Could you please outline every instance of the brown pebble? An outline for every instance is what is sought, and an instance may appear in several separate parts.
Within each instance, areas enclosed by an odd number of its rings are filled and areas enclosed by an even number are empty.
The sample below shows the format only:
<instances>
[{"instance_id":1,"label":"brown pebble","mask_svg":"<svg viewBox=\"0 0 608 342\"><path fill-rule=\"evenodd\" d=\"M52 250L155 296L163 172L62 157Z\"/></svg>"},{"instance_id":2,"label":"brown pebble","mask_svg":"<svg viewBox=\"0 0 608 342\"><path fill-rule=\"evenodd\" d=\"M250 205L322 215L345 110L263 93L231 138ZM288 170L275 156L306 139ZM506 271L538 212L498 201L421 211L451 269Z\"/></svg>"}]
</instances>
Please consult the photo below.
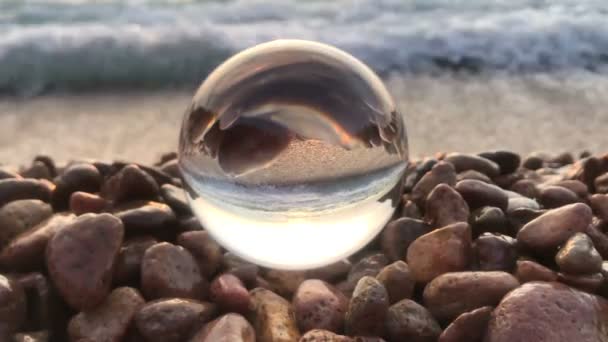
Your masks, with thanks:
<instances>
[{"instance_id":1,"label":"brown pebble","mask_svg":"<svg viewBox=\"0 0 608 342\"><path fill-rule=\"evenodd\" d=\"M221 260L222 264L222 268L224 272L233 274L241 280L245 285L250 286L255 283L258 276L259 270L259 266L245 260L230 252L226 252L223 256Z\"/></svg>"},{"instance_id":2,"label":"brown pebble","mask_svg":"<svg viewBox=\"0 0 608 342\"><path fill-rule=\"evenodd\" d=\"M536 262L529 260L517 260L515 275L521 283L536 281L553 282L557 281L557 273L550 269Z\"/></svg>"},{"instance_id":3,"label":"brown pebble","mask_svg":"<svg viewBox=\"0 0 608 342\"><path fill-rule=\"evenodd\" d=\"M556 183L553 185L562 187L568 189L573 192L580 198L584 199L585 198L589 195L589 190L586 184L578 180L562 180Z\"/></svg>"},{"instance_id":4,"label":"brown pebble","mask_svg":"<svg viewBox=\"0 0 608 342\"><path fill-rule=\"evenodd\" d=\"M135 314L144 303L144 300L136 289L126 287L122 287L113 290L101 305L89 311L81 312L75 315L70 321L68 327L68 331L71 341L91 341L120 342L126 335L130 324Z\"/></svg>"},{"instance_id":5,"label":"brown pebble","mask_svg":"<svg viewBox=\"0 0 608 342\"><path fill-rule=\"evenodd\" d=\"M543 167L544 161L540 156L532 154L528 156L523 160L522 165L525 168L531 170L537 170Z\"/></svg>"},{"instance_id":6,"label":"brown pebble","mask_svg":"<svg viewBox=\"0 0 608 342\"><path fill-rule=\"evenodd\" d=\"M143 170L138 166L134 164L130 164L125 166L118 172L105 181L102 191L103 197L117 203L135 200L156 200L160 194L159 186L153 177Z\"/></svg>"},{"instance_id":7,"label":"brown pebble","mask_svg":"<svg viewBox=\"0 0 608 342\"><path fill-rule=\"evenodd\" d=\"M24 271L30 271L36 269L41 269L44 262L45 251L49 240L61 229L66 226L74 220L75 215L71 214L55 214L48 219L14 238L0 253L0 267L10 268L15 270Z\"/></svg>"},{"instance_id":8,"label":"brown pebble","mask_svg":"<svg viewBox=\"0 0 608 342\"><path fill-rule=\"evenodd\" d=\"M608 195L602 194L595 194L589 197L589 202L594 211L599 218L603 220L608 221Z\"/></svg>"},{"instance_id":9,"label":"brown pebble","mask_svg":"<svg viewBox=\"0 0 608 342\"><path fill-rule=\"evenodd\" d=\"M19 179L24 178L17 173L2 166L0 166L0 180L9 179Z\"/></svg>"},{"instance_id":10,"label":"brown pebble","mask_svg":"<svg viewBox=\"0 0 608 342\"><path fill-rule=\"evenodd\" d=\"M601 172L605 172L602 162L599 158L595 157L589 157L580 160L576 162L569 170L566 176L567 179L573 179L581 181L586 184L591 192L595 192L595 179L603 173Z\"/></svg>"},{"instance_id":11,"label":"brown pebble","mask_svg":"<svg viewBox=\"0 0 608 342\"><path fill-rule=\"evenodd\" d=\"M405 200L404 200L400 210L401 216L406 217L417 219L421 219L422 215L419 207L412 201L408 199L407 199Z\"/></svg>"},{"instance_id":12,"label":"brown pebble","mask_svg":"<svg viewBox=\"0 0 608 342\"><path fill-rule=\"evenodd\" d=\"M310 279L303 282L298 289L293 297L292 304L297 324L302 333L315 329L322 329L334 332L342 331L344 324L344 318L348 305L348 299L339 291L329 284L323 281L314 279Z\"/></svg>"},{"instance_id":13,"label":"brown pebble","mask_svg":"<svg viewBox=\"0 0 608 342\"><path fill-rule=\"evenodd\" d=\"M492 206L500 208L501 210L506 211L508 207L508 197L504 190L497 186L492 184L490 184L475 180L463 180L456 184L455 188L465 200L471 209L476 209L485 206Z\"/></svg>"},{"instance_id":14,"label":"brown pebble","mask_svg":"<svg viewBox=\"0 0 608 342\"><path fill-rule=\"evenodd\" d=\"M53 214L51 206L44 202L34 199L27 200L18 200L9 203L0 208L0 248L6 246L12 239L43 221Z\"/></svg>"},{"instance_id":15,"label":"brown pebble","mask_svg":"<svg viewBox=\"0 0 608 342\"><path fill-rule=\"evenodd\" d=\"M54 181L56 187L52 194L52 204L54 209L58 211L67 209L69 204L70 197L73 192L80 191L94 193L99 191L102 181L102 177L98 170L94 165L86 163L78 163L68 167Z\"/></svg>"},{"instance_id":16,"label":"brown pebble","mask_svg":"<svg viewBox=\"0 0 608 342\"><path fill-rule=\"evenodd\" d=\"M318 329L314 329L309 331L302 336L298 342L355 342L351 337L340 335L330 331Z\"/></svg>"},{"instance_id":17,"label":"brown pebble","mask_svg":"<svg viewBox=\"0 0 608 342\"><path fill-rule=\"evenodd\" d=\"M583 291L591 293L596 293L600 288L604 282L604 277L602 273L588 274L578 275L572 274L558 273L558 281Z\"/></svg>"},{"instance_id":18,"label":"brown pebble","mask_svg":"<svg viewBox=\"0 0 608 342\"><path fill-rule=\"evenodd\" d=\"M381 233L380 238L381 248L384 253L391 261L404 260L408 249L411 243L419 237L431 231L431 227L422 221L410 218L401 218L396 220L389 222Z\"/></svg>"},{"instance_id":19,"label":"brown pebble","mask_svg":"<svg viewBox=\"0 0 608 342\"><path fill-rule=\"evenodd\" d=\"M556 255L555 260L561 271L570 274L587 274L596 273L601 270L602 262L602 258L594 247L590 238L584 233L577 233L569 239Z\"/></svg>"},{"instance_id":20,"label":"brown pebble","mask_svg":"<svg viewBox=\"0 0 608 342\"><path fill-rule=\"evenodd\" d=\"M0 207L1 207L10 202L18 200L29 199L37 199L46 202L50 201L51 193L51 188L41 181L33 179L8 178L8 179L0 179Z\"/></svg>"},{"instance_id":21,"label":"brown pebble","mask_svg":"<svg viewBox=\"0 0 608 342\"><path fill-rule=\"evenodd\" d=\"M506 295L491 316L484 342L503 342L526 341L544 342L573 341L582 342L601 341L605 340L605 333L608 329L605 318L608 312L608 303L605 299L576 290L560 284L535 282L525 284Z\"/></svg>"},{"instance_id":22,"label":"brown pebble","mask_svg":"<svg viewBox=\"0 0 608 342\"><path fill-rule=\"evenodd\" d=\"M0 337L9 336L21 328L25 320L27 312L27 305L25 291L19 283L10 277L0 274Z\"/></svg>"},{"instance_id":23,"label":"brown pebble","mask_svg":"<svg viewBox=\"0 0 608 342\"><path fill-rule=\"evenodd\" d=\"M553 250L568 240L573 235L578 232L583 232L591 222L592 218L592 214L591 209L585 204L577 203L550 210L523 226L517 234L517 241L529 249L544 251Z\"/></svg>"},{"instance_id":24,"label":"brown pebble","mask_svg":"<svg viewBox=\"0 0 608 342\"><path fill-rule=\"evenodd\" d=\"M467 222L469 215L469 207L460 194L451 187L445 184L439 184L430 193L426 201L426 218L432 227L443 227L453 223L462 222Z\"/></svg>"},{"instance_id":25,"label":"brown pebble","mask_svg":"<svg viewBox=\"0 0 608 342\"><path fill-rule=\"evenodd\" d=\"M471 213L469 219L472 229L473 236L478 236L486 232L493 233L507 234L510 233L510 228L508 225L507 219L504 213L500 208L494 207L489 207L485 206L477 209Z\"/></svg>"},{"instance_id":26,"label":"brown pebble","mask_svg":"<svg viewBox=\"0 0 608 342\"><path fill-rule=\"evenodd\" d=\"M608 193L608 172L596 177L596 178L594 182L595 188L596 193L604 194Z\"/></svg>"},{"instance_id":27,"label":"brown pebble","mask_svg":"<svg viewBox=\"0 0 608 342\"><path fill-rule=\"evenodd\" d=\"M481 181L487 183L492 183L492 180L486 175L477 171L473 170L467 170L457 174L457 182L462 180L466 180L468 179Z\"/></svg>"},{"instance_id":28,"label":"brown pebble","mask_svg":"<svg viewBox=\"0 0 608 342\"><path fill-rule=\"evenodd\" d=\"M323 280L329 282L335 282L341 280L345 278L352 268L352 264L348 259L344 259L320 268L313 269L306 271L306 277L309 279L318 279Z\"/></svg>"},{"instance_id":29,"label":"brown pebble","mask_svg":"<svg viewBox=\"0 0 608 342\"><path fill-rule=\"evenodd\" d=\"M215 274L221 265L222 257L222 252L221 248L206 231L188 231L178 235L176 242L190 252L195 259L203 276L208 278Z\"/></svg>"},{"instance_id":30,"label":"brown pebble","mask_svg":"<svg viewBox=\"0 0 608 342\"><path fill-rule=\"evenodd\" d=\"M404 299L412 298L414 290L415 282L412 276L408 265L402 261L397 261L383 268L377 276L376 279L380 281L386 289L389 297L389 302L392 304Z\"/></svg>"},{"instance_id":31,"label":"brown pebble","mask_svg":"<svg viewBox=\"0 0 608 342\"><path fill-rule=\"evenodd\" d=\"M166 228L170 227L176 223L176 217L172 209L167 205L163 203L148 201L150 202L134 202L125 207L119 207L114 215L120 219L123 223L127 232L140 233L147 233L157 231L161 231Z\"/></svg>"},{"instance_id":32,"label":"brown pebble","mask_svg":"<svg viewBox=\"0 0 608 342\"><path fill-rule=\"evenodd\" d=\"M485 306L493 306L499 303L503 296L510 291L519 286L518 280L507 272L492 271L490 272L457 272L444 274L436 278L425 287L423 296L426 307L430 310L437 319L443 321L450 321L463 313Z\"/></svg>"},{"instance_id":33,"label":"brown pebble","mask_svg":"<svg viewBox=\"0 0 608 342\"><path fill-rule=\"evenodd\" d=\"M109 214L84 214L57 232L48 243L46 251L47 268L50 276L62 297L73 308L80 310L86 310L94 308L103 301L109 292L112 281L112 270L123 240L124 230L122 223L115 217Z\"/></svg>"},{"instance_id":34,"label":"brown pebble","mask_svg":"<svg viewBox=\"0 0 608 342\"><path fill-rule=\"evenodd\" d=\"M385 328L385 320L389 306L389 301L387 292L383 285L373 277L365 276L359 280L355 288L349 303L348 309L345 316L345 330L348 335L377 336L382 336Z\"/></svg>"},{"instance_id":35,"label":"brown pebble","mask_svg":"<svg viewBox=\"0 0 608 342\"><path fill-rule=\"evenodd\" d=\"M105 199L97 195L79 191L73 193L70 197L69 207L71 211L78 215L85 213L99 213L105 210L109 206Z\"/></svg>"},{"instance_id":36,"label":"brown pebble","mask_svg":"<svg viewBox=\"0 0 608 342\"><path fill-rule=\"evenodd\" d=\"M459 315L442 333L437 341L440 342L481 342L484 336L493 308L490 306L485 306Z\"/></svg>"},{"instance_id":37,"label":"brown pebble","mask_svg":"<svg viewBox=\"0 0 608 342\"><path fill-rule=\"evenodd\" d=\"M53 287L44 275L37 272L21 274L20 273L16 279L26 292L28 305L27 313L28 319L25 326L31 327L35 327L48 330L54 339L59 340L65 340L65 328L69 315L66 305L58 297Z\"/></svg>"},{"instance_id":38,"label":"brown pebble","mask_svg":"<svg viewBox=\"0 0 608 342\"><path fill-rule=\"evenodd\" d=\"M427 342L435 342L441 333L441 328L432 315L427 309L414 301L409 299L403 299L389 308L386 319L386 326L387 336L390 341Z\"/></svg>"},{"instance_id":39,"label":"brown pebble","mask_svg":"<svg viewBox=\"0 0 608 342\"><path fill-rule=\"evenodd\" d=\"M247 313L250 303L250 296L248 291L240 279L233 275L228 273L216 277L211 283L210 288L210 299L217 304L222 311L226 312Z\"/></svg>"},{"instance_id":40,"label":"brown pebble","mask_svg":"<svg viewBox=\"0 0 608 342\"><path fill-rule=\"evenodd\" d=\"M407 252L407 262L410 268L413 278L418 282L425 283L444 273L460 271L465 270L469 265L472 250L471 245L471 233L469 225L465 223L457 223L433 231L418 238L411 244Z\"/></svg>"},{"instance_id":41,"label":"brown pebble","mask_svg":"<svg viewBox=\"0 0 608 342\"><path fill-rule=\"evenodd\" d=\"M430 192L439 184L444 183L453 187L456 183L456 173L454 167L451 163L441 161L434 165L431 170L424 175L416 184L413 188L411 193L413 201L420 207L424 207L424 203Z\"/></svg>"},{"instance_id":42,"label":"brown pebble","mask_svg":"<svg viewBox=\"0 0 608 342\"><path fill-rule=\"evenodd\" d=\"M234 313L230 313L225 315L224 315L209 323L202 329L191 339L188 341L193 342L254 342L256 341L254 329L248 321L241 315Z\"/></svg>"},{"instance_id":43,"label":"brown pebble","mask_svg":"<svg viewBox=\"0 0 608 342\"><path fill-rule=\"evenodd\" d=\"M48 331L36 331L38 332L33 332L21 333L15 334L14 337L13 342L48 342L50 337Z\"/></svg>"},{"instance_id":44,"label":"brown pebble","mask_svg":"<svg viewBox=\"0 0 608 342\"><path fill-rule=\"evenodd\" d=\"M490 160L483 157L474 155L458 153L449 153L444 160L453 164L456 172L460 172L468 170L474 170L484 174L490 177L494 177L500 175L500 167L494 162Z\"/></svg>"},{"instance_id":45,"label":"brown pebble","mask_svg":"<svg viewBox=\"0 0 608 342\"><path fill-rule=\"evenodd\" d=\"M353 265L347 277L345 284L340 288L346 295L350 297L360 279L366 276L376 277L383 267L388 264L388 260L384 254L380 253L374 253L361 259Z\"/></svg>"},{"instance_id":46,"label":"brown pebble","mask_svg":"<svg viewBox=\"0 0 608 342\"><path fill-rule=\"evenodd\" d=\"M518 255L516 247L516 240L508 236L498 234L484 233L474 242L474 252L480 271L503 271L510 272L515 266Z\"/></svg>"},{"instance_id":47,"label":"brown pebble","mask_svg":"<svg viewBox=\"0 0 608 342\"><path fill-rule=\"evenodd\" d=\"M46 164L40 161L34 161L30 167L20 172L21 176L25 178L44 179L50 180L54 177L51 172L48 168Z\"/></svg>"},{"instance_id":48,"label":"brown pebble","mask_svg":"<svg viewBox=\"0 0 608 342\"><path fill-rule=\"evenodd\" d=\"M501 175L508 174L515 172L519 167L521 163L521 159L519 155L513 152L509 151L501 150L497 150L499 151L494 151L482 153L479 154L479 156L492 161L499 165Z\"/></svg>"},{"instance_id":49,"label":"brown pebble","mask_svg":"<svg viewBox=\"0 0 608 342\"><path fill-rule=\"evenodd\" d=\"M213 318L217 311L216 306L211 303L200 302L192 299L169 298L149 302L142 306L137 312L134 317L134 321L139 332L148 342L178 342L185 341L195 331Z\"/></svg>"},{"instance_id":50,"label":"brown pebble","mask_svg":"<svg viewBox=\"0 0 608 342\"><path fill-rule=\"evenodd\" d=\"M299 341L300 335L294 317L294 313L290 304L287 300L268 290L261 288L256 288L250 292L252 303L251 307L252 311L250 320L256 332L256 341L261 342L286 342Z\"/></svg>"},{"instance_id":51,"label":"brown pebble","mask_svg":"<svg viewBox=\"0 0 608 342\"><path fill-rule=\"evenodd\" d=\"M592 241L595 248L602 257L602 259L608 259L608 236L600 229L599 225L603 222L595 220L586 228L585 232L589 237Z\"/></svg>"},{"instance_id":52,"label":"brown pebble","mask_svg":"<svg viewBox=\"0 0 608 342\"><path fill-rule=\"evenodd\" d=\"M185 194L184 190L173 185L169 184L166 184L161 187L161 193L165 203L169 205L177 214L182 215L191 215L192 213Z\"/></svg>"},{"instance_id":53,"label":"brown pebble","mask_svg":"<svg viewBox=\"0 0 608 342\"><path fill-rule=\"evenodd\" d=\"M523 179L518 181L511 185L510 189L515 192L525 197L530 198L539 198L539 190L535 182L531 180L527 179Z\"/></svg>"},{"instance_id":54,"label":"brown pebble","mask_svg":"<svg viewBox=\"0 0 608 342\"><path fill-rule=\"evenodd\" d=\"M575 193L568 189L560 186L547 186L540 189L539 199L545 208L557 208L569 204L575 203L579 201L578 197Z\"/></svg>"},{"instance_id":55,"label":"brown pebble","mask_svg":"<svg viewBox=\"0 0 608 342\"><path fill-rule=\"evenodd\" d=\"M300 285L307 277L307 272L299 270L285 270L270 269L262 271L262 275L268 282L273 288L276 293L286 298L291 298Z\"/></svg>"},{"instance_id":56,"label":"brown pebble","mask_svg":"<svg viewBox=\"0 0 608 342\"><path fill-rule=\"evenodd\" d=\"M135 283L135 284L139 283L142 260L146 250L158 242L156 239L150 236L139 236L126 240L121 248L115 263L113 278L113 283L115 284L125 285Z\"/></svg>"},{"instance_id":57,"label":"brown pebble","mask_svg":"<svg viewBox=\"0 0 608 342\"><path fill-rule=\"evenodd\" d=\"M520 231L523 226L547 212L549 210L537 210L525 208L522 208L513 210L507 214L507 220L509 228L507 235L514 236Z\"/></svg>"}]
</instances>

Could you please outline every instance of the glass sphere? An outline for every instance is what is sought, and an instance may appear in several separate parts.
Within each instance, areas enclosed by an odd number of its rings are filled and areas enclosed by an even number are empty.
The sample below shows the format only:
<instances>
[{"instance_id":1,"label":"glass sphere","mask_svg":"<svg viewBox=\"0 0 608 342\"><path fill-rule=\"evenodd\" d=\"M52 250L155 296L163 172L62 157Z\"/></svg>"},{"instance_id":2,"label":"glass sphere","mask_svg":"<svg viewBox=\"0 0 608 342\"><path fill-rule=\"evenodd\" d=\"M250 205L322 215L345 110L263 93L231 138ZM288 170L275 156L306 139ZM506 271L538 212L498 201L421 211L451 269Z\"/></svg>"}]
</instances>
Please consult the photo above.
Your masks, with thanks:
<instances>
[{"instance_id":1,"label":"glass sphere","mask_svg":"<svg viewBox=\"0 0 608 342\"><path fill-rule=\"evenodd\" d=\"M197 91L184 117L179 140L179 161L191 207L205 229L226 249L247 260L263 266L280 269L305 269L323 266L347 257L364 246L376 236L393 214L401 193L401 181L408 156L407 138L403 118L396 110L394 102L378 76L359 60L336 48L320 43L297 40L278 40L250 48L230 58L210 74Z\"/></svg>"}]
</instances>

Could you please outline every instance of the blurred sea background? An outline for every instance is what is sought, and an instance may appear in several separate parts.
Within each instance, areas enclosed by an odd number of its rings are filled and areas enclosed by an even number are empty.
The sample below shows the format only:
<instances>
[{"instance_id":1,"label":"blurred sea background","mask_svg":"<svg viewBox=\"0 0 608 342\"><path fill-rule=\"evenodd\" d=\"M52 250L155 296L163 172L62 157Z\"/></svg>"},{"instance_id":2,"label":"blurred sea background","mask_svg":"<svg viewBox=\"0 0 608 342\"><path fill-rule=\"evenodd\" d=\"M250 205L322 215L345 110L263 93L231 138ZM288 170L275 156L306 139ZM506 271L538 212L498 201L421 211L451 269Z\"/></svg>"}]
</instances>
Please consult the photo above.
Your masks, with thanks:
<instances>
[{"instance_id":1,"label":"blurred sea background","mask_svg":"<svg viewBox=\"0 0 608 342\"><path fill-rule=\"evenodd\" d=\"M553 153L588 150L595 153L608 152L608 1L602 0L245 0L213 1L175 0L0 0L0 164L22 164L38 154L49 154L60 160L79 158L122 159L151 162L164 152L176 149L180 120L195 90L209 72L230 55L258 43L281 38L311 39L334 45L363 60L383 78L407 121L412 156L419 156L440 151L476 152L495 148L510 149L520 152L545 151Z\"/></svg>"}]
</instances>

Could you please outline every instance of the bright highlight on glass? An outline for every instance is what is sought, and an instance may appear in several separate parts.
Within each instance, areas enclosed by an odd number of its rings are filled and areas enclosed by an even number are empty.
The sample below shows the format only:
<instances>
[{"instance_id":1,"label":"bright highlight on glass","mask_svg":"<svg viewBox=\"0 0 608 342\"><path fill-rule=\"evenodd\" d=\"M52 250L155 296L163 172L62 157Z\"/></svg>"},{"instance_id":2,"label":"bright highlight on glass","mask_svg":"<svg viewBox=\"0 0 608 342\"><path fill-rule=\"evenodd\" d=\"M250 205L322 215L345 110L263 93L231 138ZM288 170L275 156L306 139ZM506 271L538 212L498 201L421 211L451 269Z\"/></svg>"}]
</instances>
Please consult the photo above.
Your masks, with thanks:
<instances>
[{"instance_id":1,"label":"bright highlight on glass","mask_svg":"<svg viewBox=\"0 0 608 342\"><path fill-rule=\"evenodd\" d=\"M210 234L228 250L248 260L264 266L282 269L304 269L322 266L349 256L373 239L391 217L399 200L401 180L408 155L407 139L403 117L397 112L393 101L380 79L365 65L347 53L330 46L314 42L295 40L278 40L253 47L234 56L217 68L201 85L184 117L179 144L179 160L193 211Z\"/></svg>"}]
</instances>

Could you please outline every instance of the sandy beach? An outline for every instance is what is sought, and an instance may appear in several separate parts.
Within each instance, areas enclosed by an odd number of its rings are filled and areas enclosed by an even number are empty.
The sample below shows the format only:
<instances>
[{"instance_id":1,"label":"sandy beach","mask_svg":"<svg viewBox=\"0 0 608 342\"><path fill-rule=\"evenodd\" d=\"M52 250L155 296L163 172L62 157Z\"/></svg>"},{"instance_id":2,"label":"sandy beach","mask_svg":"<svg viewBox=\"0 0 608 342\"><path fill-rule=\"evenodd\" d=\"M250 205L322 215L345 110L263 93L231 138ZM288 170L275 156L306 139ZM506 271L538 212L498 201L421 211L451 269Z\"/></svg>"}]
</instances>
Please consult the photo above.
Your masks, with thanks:
<instances>
[{"instance_id":1,"label":"sandy beach","mask_svg":"<svg viewBox=\"0 0 608 342\"><path fill-rule=\"evenodd\" d=\"M608 124L608 80L596 74L565 73L549 75L472 77L442 76L393 77L387 83L400 111L406 116L410 145L410 154L414 157L444 151L476 152L498 148L508 148L523 154L535 151L558 152L588 150L598 154L608 150L608 136L605 131ZM195 88L180 90L167 90L154 92L92 93L61 95L45 95L27 99L8 97L0 99L0 163L16 165L28 163L37 154L48 154L61 161L77 158L125 159L151 163L163 152L175 150L182 115L194 92Z\"/></svg>"}]
</instances>

